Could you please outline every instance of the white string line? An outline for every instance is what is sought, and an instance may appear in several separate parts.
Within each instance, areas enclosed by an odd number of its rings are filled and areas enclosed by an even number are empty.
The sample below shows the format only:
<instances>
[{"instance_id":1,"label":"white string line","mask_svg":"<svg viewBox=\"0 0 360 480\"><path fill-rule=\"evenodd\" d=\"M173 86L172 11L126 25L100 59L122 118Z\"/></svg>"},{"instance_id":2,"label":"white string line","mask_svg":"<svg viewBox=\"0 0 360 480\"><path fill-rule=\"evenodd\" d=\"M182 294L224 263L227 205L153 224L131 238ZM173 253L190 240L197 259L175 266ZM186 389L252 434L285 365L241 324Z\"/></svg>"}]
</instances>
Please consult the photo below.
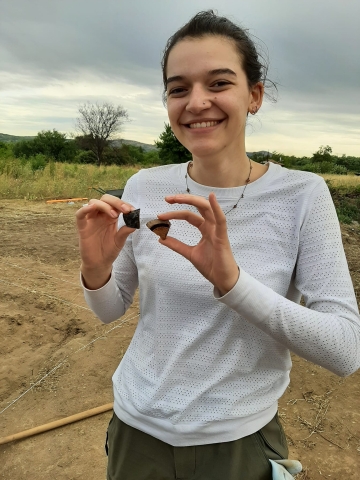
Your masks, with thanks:
<instances>
[{"instance_id":1,"label":"white string line","mask_svg":"<svg viewBox=\"0 0 360 480\"><path fill-rule=\"evenodd\" d=\"M57 280L62 281L66 283L80 287L80 285L81 284L72 282L56 277L40 272L36 270L23 267L19 266L19 265L8 262L3 262L6 263L8 265L10 265L23 270L32 272L40 274L47 277L53 278Z\"/></svg>"},{"instance_id":2,"label":"white string line","mask_svg":"<svg viewBox=\"0 0 360 480\"><path fill-rule=\"evenodd\" d=\"M59 363L45 375L24 392L18 397L14 400L6 407L0 411L0 415L7 410L11 406L14 404L37 385L42 382L45 378L55 371L63 365L67 359L84 349L98 340L105 337L109 333L113 330L120 327L126 322L138 317L140 316L138 314L131 317L125 318L121 323L113 327L109 330L82 347L68 355Z\"/></svg>"},{"instance_id":3,"label":"white string line","mask_svg":"<svg viewBox=\"0 0 360 480\"><path fill-rule=\"evenodd\" d=\"M77 292L71 300L71 302L74 302L75 298L79 296L82 292L78 292L78 294Z\"/></svg>"},{"instance_id":4,"label":"white string line","mask_svg":"<svg viewBox=\"0 0 360 480\"><path fill-rule=\"evenodd\" d=\"M5 281L5 280L0 279L0 282L4 283L11 286L15 286L25 290L31 293L36 294L47 297L51 299L54 299L68 305L74 306L88 311L93 311L90 309L63 299L62 298L51 295L31 289L15 283Z\"/></svg>"},{"instance_id":5,"label":"white string line","mask_svg":"<svg viewBox=\"0 0 360 480\"><path fill-rule=\"evenodd\" d=\"M56 292L59 290L59 287L54 280L49 280L45 278L47 277L40 277L34 280L25 276L24 278L29 281L31 281L31 279L35 287L35 283L37 279L39 281L46 280L46 288L50 291L52 290ZM72 296L76 287L72 286L76 284L73 284L62 288L61 292L65 295L68 294ZM10 273L8 268L2 268L0 265L0 272L2 272L2 276L5 282L9 279L5 279L6 275ZM75 296L74 298L81 292L79 291ZM25 286L22 288L31 288L29 287L25 287ZM34 291L34 288L30 290ZM68 301L73 301L73 299L72 299ZM79 283L79 288L81 287Z\"/></svg>"}]
</instances>

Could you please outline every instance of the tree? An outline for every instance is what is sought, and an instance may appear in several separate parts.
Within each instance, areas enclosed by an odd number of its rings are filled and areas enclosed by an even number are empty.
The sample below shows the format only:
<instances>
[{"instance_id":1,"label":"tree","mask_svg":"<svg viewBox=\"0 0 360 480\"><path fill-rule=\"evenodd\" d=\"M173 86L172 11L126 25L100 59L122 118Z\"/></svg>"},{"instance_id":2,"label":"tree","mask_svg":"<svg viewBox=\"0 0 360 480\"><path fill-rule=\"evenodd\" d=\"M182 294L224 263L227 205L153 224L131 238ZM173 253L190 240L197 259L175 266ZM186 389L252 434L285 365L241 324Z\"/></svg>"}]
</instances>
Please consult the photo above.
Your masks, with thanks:
<instances>
[{"instance_id":1,"label":"tree","mask_svg":"<svg viewBox=\"0 0 360 480\"><path fill-rule=\"evenodd\" d=\"M155 144L159 150L158 151L159 157L162 164L181 163L185 162L192 159L192 155L178 140L175 136L169 124L165 123L165 128L163 132L159 135L159 140L155 141Z\"/></svg>"},{"instance_id":2,"label":"tree","mask_svg":"<svg viewBox=\"0 0 360 480\"><path fill-rule=\"evenodd\" d=\"M344 153L341 157L337 157L336 159L336 163L340 166L344 166L347 170L355 172L360 173L360 158L358 157L350 156L346 156Z\"/></svg>"},{"instance_id":3,"label":"tree","mask_svg":"<svg viewBox=\"0 0 360 480\"><path fill-rule=\"evenodd\" d=\"M333 162L332 149L329 145L325 146L320 146L317 152L314 153L312 158L312 162L318 163L325 162Z\"/></svg>"},{"instance_id":4,"label":"tree","mask_svg":"<svg viewBox=\"0 0 360 480\"><path fill-rule=\"evenodd\" d=\"M85 137L90 150L97 156L97 162L99 166L103 163L103 153L110 140L116 137L124 122L128 120L128 112L121 106L117 106L106 102L102 104L94 103L96 104L86 103L80 106L78 111L80 115L76 121L76 128Z\"/></svg>"},{"instance_id":5,"label":"tree","mask_svg":"<svg viewBox=\"0 0 360 480\"><path fill-rule=\"evenodd\" d=\"M103 156L105 164L124 165L134 164L137 163L135 159L132 154L131 147L123 143L120 147L114 146L108 147L104 150L104 154Z\"/></svg>"},{"instance_id":6,"label":"tree","mask_svg":"<svg viewBox=\"0 0 360 480\"><path fill-rule=\"evenodd\" d=\"M69 140L66 138L66 134L61 133L54 129L51 131L42 131L37 134L33 141L36 153L40 153L44 155L49 158L50 157L57 161L63 162L70 161L73 159L76 153L76 147L73 140Z\"/></svg>"},{"instance_id":7,"label":"tree","mask_svg":"<svg viewBox=\"0 0 360 480\"><path fill-rule=\"evenodd\" d=\"M76 154L76 147L74 141L67 139L65 134L61 133L54 129L53 130L43 131L39 132L35 138L31 140L27 140L16 142L13 147L13 152L16 157L23 157L27 158L41 154L47 158L51 158L57 161L63 162L72 160Z\"/></svg>"}]
</instances>

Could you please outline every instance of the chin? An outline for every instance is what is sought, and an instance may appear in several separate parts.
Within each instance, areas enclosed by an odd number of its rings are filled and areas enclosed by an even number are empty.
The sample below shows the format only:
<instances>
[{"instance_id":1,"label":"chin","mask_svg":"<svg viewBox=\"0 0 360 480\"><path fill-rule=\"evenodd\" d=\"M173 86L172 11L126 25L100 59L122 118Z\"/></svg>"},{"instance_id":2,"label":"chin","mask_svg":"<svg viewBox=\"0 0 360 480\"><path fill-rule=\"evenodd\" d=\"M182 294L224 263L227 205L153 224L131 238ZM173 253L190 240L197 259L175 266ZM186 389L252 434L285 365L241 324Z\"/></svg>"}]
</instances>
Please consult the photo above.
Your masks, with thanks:
<instances>
[{"instance_id":1,"label":"chin","mask_svg":"<svg viewBox=\"0 0 360 480\"><path fill-rule=\"evenodd\" d=\"M219 154L224 150L225 146L221 146L218 144L214 144L211 142L205 142L204 144L200 144L196 145L193 144L188 146L186 144L185 146L190 152L194 157L198 157L198 158L211 156Z\"/></svg>"}]
</instances>

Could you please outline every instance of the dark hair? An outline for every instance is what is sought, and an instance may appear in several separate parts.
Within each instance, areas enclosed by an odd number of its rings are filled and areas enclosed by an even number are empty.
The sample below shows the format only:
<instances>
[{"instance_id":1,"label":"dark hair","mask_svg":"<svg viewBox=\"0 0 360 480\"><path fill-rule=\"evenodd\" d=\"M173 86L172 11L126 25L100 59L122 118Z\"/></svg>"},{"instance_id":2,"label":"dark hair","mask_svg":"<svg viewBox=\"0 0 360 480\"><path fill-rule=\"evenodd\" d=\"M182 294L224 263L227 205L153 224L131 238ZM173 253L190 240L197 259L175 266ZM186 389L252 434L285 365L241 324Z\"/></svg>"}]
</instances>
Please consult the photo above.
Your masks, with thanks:
<instances>
[{"instance_id":1,"label":"dark hair","mask_svg":"<svg viewBox=\"0 0 360 480\"><path fill-rule=\"evenodd\" d=\"M166 89L167 78L166 71L168 59L171 50L177 43L186 38L202 38L206 36L221 36L232 41L237 48L243 69L246 75L249 88L261 81L262 81L266 87L269 82L276 89L275 83L267 79L268 63L267 58L259 53L247 30L245 30L226 18L216 15L213 10L209 10L200 12L168 39L163 55L161 63L163 76L164 92L164 101L166 101ZM270 97L275 100L274 96Z\"/></svg>"}]
</instances>

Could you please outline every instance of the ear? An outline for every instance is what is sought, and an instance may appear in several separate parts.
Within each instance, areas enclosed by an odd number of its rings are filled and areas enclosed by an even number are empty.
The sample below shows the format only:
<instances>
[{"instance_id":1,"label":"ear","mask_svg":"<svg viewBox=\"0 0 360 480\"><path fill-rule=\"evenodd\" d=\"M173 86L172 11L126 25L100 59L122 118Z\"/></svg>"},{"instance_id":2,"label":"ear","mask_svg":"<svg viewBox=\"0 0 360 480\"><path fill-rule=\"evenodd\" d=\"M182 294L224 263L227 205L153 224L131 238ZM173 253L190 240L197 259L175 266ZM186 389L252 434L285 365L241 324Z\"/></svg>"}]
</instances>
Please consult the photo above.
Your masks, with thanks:
<instances>
[{"instance_id":1,"label":"ear","mask_svg":"<svg viewBox=\"0 0 360 480\"><path fill-rule=\"evenodd\" d=\"M258 82L250 88L249 104L248 108L249 112L253 112L255 109L256 113L260 108L261 107L264 95L264 85L262 82Z\"/></svg>"}]
</instances>

